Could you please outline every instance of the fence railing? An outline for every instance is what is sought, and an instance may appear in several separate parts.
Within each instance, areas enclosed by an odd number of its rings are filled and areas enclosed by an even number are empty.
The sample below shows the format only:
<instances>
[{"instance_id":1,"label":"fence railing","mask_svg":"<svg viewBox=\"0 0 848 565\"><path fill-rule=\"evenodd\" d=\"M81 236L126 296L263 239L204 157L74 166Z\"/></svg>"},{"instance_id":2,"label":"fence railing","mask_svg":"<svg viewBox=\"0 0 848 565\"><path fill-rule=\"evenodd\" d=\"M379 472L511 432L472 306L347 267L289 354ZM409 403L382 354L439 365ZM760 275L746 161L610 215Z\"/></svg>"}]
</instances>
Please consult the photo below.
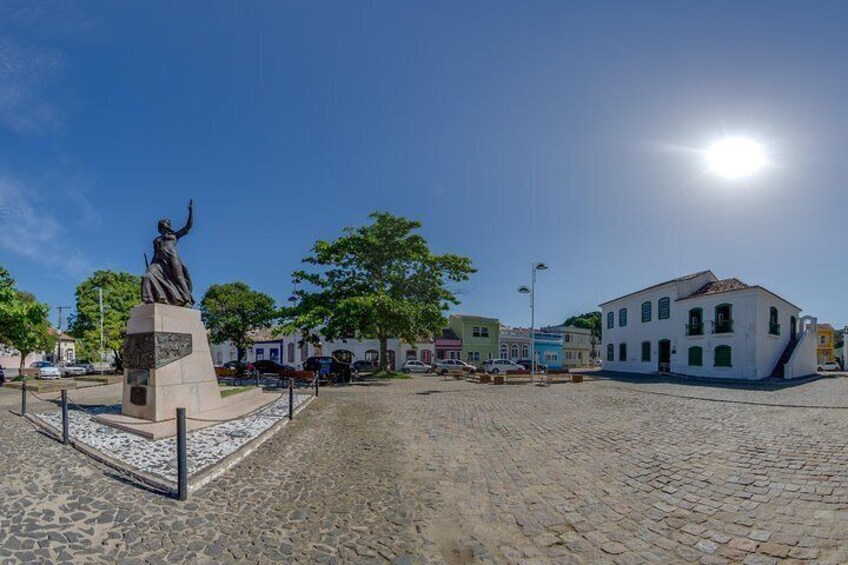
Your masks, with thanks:
<instances>
[{"instance_id":1,"label":"fence railing","mask_svg":"<svg viewBox=\"0 0 848 565\"><path fill-rule=\"evenodd\" d=\"M187 422L192 421L210 423L223 423L245 418L267 408L271 404L266 404L254 411L235 418L215 420L195 418L188 416L184 407L177 408L174 418L148 423L153 424L167 422L176 420L176 439L177 479L176 490L170 494L181 501L187 500L189 493L187 447ZM45 398L27 387L26 379L24 379L21 388L21 401L20 416L35 421L30 415L28 418L28 396L32 396L40 401L55 403L58 399L61 409L61 434L59 439L63 445L70 445L76 447L70 432L69 404L73 404L78 410L94 415L85 409L69 400L68 389L61 389L59 399ZM293 420L295 415L294 396L295 378L289 378L287 387L288 403L287 417L289 421ZM319 391L319 383L318 374L315 374L311 382L306 383L310 388L314 387L314 397L318 397Z\"/></svg>"}]
</instances>

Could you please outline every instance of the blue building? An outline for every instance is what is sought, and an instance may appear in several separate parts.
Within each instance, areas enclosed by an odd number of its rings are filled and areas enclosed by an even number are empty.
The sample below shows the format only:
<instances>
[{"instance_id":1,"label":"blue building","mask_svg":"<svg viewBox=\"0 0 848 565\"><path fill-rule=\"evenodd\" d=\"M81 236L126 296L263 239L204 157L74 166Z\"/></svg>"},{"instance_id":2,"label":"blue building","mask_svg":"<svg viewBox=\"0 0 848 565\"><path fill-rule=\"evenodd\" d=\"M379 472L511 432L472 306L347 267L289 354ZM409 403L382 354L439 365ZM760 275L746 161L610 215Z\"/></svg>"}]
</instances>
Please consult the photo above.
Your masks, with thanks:
<instances>
[{"instance_id":1,"label":"blue building","mask_svg":"<svg viewBox=\"0 0 848 565\"><path fill-rule=\"evenodd\" d=\"M500 358L509 359L522 364L529 365L530 361L531 334L529 328L515 328L501 327L500 334ZM536 364L547 365L550 370L559 370L563 368L563 338L561 333L536 330L534 333Z\"/></svg>"}]
</instances>

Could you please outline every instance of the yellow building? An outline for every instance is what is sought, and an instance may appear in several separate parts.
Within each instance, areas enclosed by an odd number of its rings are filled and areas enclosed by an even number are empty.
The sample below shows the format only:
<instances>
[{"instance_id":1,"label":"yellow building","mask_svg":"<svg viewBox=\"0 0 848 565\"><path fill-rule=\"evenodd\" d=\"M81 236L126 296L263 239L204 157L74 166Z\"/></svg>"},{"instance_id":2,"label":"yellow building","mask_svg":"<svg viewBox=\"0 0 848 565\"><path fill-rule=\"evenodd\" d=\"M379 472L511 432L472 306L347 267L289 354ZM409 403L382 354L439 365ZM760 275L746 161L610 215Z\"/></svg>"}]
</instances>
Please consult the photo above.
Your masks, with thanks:
<instances>
[{"instance_id":1,"label":"yellow building","mask_svg":"<svg viewBox=\"0 0 848 565\"><path fill-rule=\"evenodd\" d=\"M835 360L835 354L834 349L835 345L834 334L834 328L829 324L817 324L817 364L821 364Z\"/></svg>"}]
</instances>

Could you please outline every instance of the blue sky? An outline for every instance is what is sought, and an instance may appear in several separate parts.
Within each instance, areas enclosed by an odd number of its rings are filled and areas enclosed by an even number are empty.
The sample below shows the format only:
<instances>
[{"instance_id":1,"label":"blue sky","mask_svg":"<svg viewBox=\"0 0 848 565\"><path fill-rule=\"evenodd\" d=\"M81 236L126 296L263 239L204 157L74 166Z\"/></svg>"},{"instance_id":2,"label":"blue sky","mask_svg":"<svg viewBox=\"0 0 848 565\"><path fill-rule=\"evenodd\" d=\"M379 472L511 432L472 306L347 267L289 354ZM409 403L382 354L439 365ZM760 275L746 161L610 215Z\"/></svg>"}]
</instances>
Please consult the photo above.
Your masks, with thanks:
<instances>
[{"instance_id":1,"label":"blue sky","mask_svg":"<svg viewBox=\"0 0 848 565\"><path fill-rule=\"evenodd\" d=\"M766 287L834 325L848 322L848 303L840 298L848 267L840 250L846 206L846 73L848 10L838 2L402 2L0 2L0 261L24 287L52 306L72 305L75 285L97 267L141 272L160 216L183 222L187 200L195 199L196 227L179 248L201 294L209 284L241 280L282 300L291 291L289 277L316 238L333 238L344 226L362 223L373 209L419 218L435 251L469 254L479 271L461 290L462 312L498 316L507 324L528 325L528 301L514 289L529 281L531 261L544 260L552 267L538 278L537 321L550 324L642 286L705 268ZM727 133L749 135L767 144L771 167L743 183L706 175L700 150Z\"/></svg>"}]
</instances>

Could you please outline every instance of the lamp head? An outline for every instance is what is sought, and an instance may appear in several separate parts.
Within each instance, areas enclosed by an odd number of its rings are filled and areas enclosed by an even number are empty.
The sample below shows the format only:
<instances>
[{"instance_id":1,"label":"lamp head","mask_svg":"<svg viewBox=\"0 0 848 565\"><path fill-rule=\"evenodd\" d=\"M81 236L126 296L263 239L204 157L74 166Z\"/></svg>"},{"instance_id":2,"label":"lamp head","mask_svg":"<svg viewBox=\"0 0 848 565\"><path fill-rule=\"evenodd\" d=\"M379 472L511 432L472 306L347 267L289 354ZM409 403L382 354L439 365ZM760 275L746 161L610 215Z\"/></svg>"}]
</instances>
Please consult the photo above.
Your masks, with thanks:
<instances>
[{"instance_id":1,"label":"lamp head","mask_svg":"<svg viewBox=\"0 0 848 565\"><path fill-rule=\"evenodd\" d=\"M537 270L547 270L548 268L548 266L544 263L539 263L533 266Z\"/></svg>"},{"instance_id":2,"label":"lamp head","mask_svg":"<svg viewBox=\"0 0 848 565\"><path fill-rule=\"evenodd\" d=\"M517 289L519 293L526 294L528 294L532 291L526 286L522 286Z\"/></svg>"}]
</instances>

